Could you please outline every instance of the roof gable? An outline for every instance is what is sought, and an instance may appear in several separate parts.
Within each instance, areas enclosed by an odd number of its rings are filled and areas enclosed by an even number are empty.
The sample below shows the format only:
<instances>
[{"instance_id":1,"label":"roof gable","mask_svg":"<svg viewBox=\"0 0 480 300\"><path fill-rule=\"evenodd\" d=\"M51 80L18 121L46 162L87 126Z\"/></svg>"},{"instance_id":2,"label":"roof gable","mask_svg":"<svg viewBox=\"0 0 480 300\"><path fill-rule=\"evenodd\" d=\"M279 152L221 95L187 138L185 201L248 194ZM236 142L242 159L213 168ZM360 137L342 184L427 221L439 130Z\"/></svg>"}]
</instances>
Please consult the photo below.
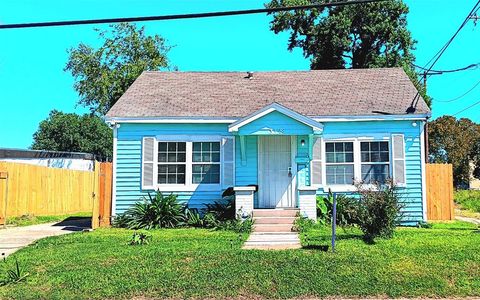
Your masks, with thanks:
<instances>
[{"instance_id":1,"label":"roof gable","mask_svg":"<svg viewBox=\"0 0 480 300\"><path fill-rule=\"evenodd\" d=\"M317 122L312 119L302 115L277 103L273 103L229 125L229 132L236 133L242 135L271 135L277 134L281 135L302 134L310 134L315 133L320 134L323 130L323 124Z\"/></svg>"}]
</instances>

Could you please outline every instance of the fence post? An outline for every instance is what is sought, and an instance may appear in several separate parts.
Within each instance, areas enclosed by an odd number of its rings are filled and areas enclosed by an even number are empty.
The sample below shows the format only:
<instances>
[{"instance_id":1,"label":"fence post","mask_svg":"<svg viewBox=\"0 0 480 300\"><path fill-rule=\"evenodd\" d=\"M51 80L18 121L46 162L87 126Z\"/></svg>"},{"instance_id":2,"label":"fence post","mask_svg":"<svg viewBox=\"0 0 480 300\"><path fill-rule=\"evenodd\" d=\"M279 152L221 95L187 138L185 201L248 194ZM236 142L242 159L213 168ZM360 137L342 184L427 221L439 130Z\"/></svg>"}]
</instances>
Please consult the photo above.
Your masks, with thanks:
<instances>
[{"instance_id":1,"label":"fence post","mask_svg":"<svg viewBox=\"0 0 480 300\"><path fill-rule=\"evenodd\" d=\"M99 197L100 191L99 193L100 172L100 163L96 161L95 160L94 167L94 173L92 185L93 210L92 215L92 229L95 229L99 227Z\"/></svg>"},{"instance_id":2,"label":"fence post","mask_svg":"<svg viewBox=\"0 0 480 300\"><path fill-rule=\"evenodd\" d=\"M8 204L7 206L8 200L8 172L0 172L0 180L4 180L5 182L5 191L4 193L0 193L0 198L1 196L4 201L3 210L4 208L3 219L3 227L6 228L7 224L7 212ZM1 188L0 191L2 190Z\"/></svg>"}]
</instances>

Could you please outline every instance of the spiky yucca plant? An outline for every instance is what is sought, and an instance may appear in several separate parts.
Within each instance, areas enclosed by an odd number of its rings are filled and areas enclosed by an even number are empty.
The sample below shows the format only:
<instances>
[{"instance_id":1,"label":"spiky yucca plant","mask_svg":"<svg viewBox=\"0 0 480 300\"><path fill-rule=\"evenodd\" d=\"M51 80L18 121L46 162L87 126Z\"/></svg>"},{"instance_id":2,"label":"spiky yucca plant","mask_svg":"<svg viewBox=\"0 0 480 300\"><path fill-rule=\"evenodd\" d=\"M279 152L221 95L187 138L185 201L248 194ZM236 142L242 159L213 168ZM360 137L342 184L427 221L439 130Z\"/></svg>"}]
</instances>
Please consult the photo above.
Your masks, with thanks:
<instances>
[{"instance_id":1,"label":"spiky yucca plant","mask_svg":"<svg viewBox=\"0 0 480 300\"><path fill-rule=\"evenodd\" d=\"M179 202L176 195L172 194L165 196L158 190L153 197L149 192L148 197L143 197L143 201L137 202L122 215L123 223L128 229L147 229L172 228L184 225L186 220L185 215L185 205Z\"/></svg>"}]
</instances>

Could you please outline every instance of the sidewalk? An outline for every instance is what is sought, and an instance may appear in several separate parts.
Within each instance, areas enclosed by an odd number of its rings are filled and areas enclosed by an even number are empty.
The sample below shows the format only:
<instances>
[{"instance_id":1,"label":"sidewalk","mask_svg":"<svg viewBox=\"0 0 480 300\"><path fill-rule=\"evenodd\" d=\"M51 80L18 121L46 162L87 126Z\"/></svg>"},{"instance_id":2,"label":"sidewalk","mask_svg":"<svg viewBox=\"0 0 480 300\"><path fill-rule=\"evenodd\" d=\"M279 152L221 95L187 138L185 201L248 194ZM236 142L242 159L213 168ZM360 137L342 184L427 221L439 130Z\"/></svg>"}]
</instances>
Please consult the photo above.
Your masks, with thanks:
<instances>
[{"instance_id":1,"label":"sidewalk","mask_svg":"<svg viewBox=\"0 0 480 300\"><path fill-rule=\"evenodd\" d=\"M90 220L85 218L68 220L60 222L50 223L20 227L16 227L4 229L0 229L0 257L7 256L39 239L51 236L56 236L84 230L90 228Z\"/></svg>"}]
</instances>

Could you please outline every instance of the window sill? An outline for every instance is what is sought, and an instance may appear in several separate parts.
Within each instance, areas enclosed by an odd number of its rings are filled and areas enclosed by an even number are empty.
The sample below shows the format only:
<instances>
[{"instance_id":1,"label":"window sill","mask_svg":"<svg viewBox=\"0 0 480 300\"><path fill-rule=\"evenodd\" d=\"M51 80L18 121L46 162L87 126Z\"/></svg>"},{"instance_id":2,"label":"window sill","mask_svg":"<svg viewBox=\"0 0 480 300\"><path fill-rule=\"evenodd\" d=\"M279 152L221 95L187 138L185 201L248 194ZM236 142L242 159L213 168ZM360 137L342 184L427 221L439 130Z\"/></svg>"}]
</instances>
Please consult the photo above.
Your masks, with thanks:
<instances>
[{"instance_id":1,"label":"window sill","mask_svg":"<svg viewBox=\"0 0 480 300\"><path fill-rule=\"evenodd\" d=\"M156 191L158 190L161 192L186 192L207 191L218 191L218 192L222 191L222 188L220 184L203 184L191 185L171 184L160 184L162 185L157 185L152 188Z\"/></svg>"}]
</instances>

